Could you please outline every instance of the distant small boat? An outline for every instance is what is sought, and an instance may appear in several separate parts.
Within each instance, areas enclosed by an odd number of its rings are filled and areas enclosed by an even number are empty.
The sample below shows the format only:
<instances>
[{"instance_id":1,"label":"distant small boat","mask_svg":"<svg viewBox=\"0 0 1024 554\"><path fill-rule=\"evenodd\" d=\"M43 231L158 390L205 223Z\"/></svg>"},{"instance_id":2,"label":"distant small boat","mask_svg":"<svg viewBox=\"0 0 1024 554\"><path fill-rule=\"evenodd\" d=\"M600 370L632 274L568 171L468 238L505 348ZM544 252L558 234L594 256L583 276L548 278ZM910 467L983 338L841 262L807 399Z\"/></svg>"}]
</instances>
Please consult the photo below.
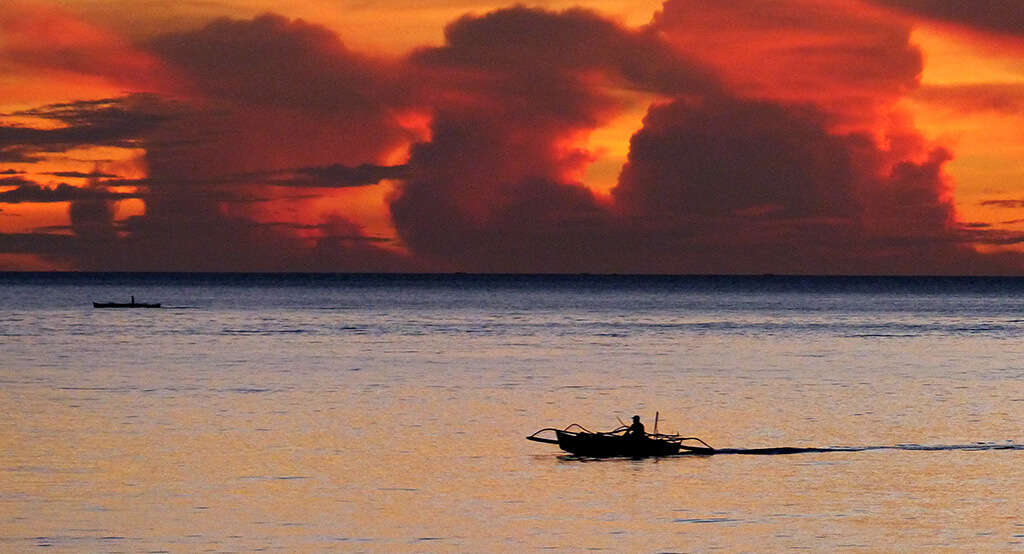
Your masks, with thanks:
<instances>
[{"instance_id":1,"label":"distant small boat","mask_svg":"<svg viewBox=\"0 0 1024 554\"><path fill-rule=\"evenodd\" d=\"M130 303L104 302L93 302L93 307L96 308L161 308L161 303L136 303L133 295Z\"/></svg>"},{"instance_id":2,"label":"distant small boat","mask_svg":"<svg viewBox=\"0 0 1024 554\"><path fill-rule=\"evenodd\" d=\"M715 450L698 438L654 433L647 433L642 437L631 437L624 434L627 428L624 426L609 432L592 432L577 424L572 424L564 429L548 428L542 429L525 438L534 441L558 445L563 450L578 456L589 457L630 457L634 458L675 455L680 453L699 454L714 454ZM536 436L547 431L554 432L556 439ZM702 447L681 444L689 440L700 442ZM574 426L579 431L571 431Z\"/></svg>"}]
</instances>

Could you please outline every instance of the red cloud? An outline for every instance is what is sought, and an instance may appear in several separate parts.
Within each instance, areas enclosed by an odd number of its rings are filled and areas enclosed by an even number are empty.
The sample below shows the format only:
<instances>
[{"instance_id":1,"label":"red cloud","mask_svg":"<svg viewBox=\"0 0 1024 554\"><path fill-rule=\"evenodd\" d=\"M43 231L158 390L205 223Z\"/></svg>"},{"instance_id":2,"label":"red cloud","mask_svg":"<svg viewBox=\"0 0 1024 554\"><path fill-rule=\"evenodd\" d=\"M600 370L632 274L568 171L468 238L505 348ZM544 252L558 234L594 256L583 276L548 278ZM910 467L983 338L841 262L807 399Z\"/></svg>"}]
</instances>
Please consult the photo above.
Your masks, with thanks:
<instances>
[{"instance_id":1,"label":"red cloud","mask_svg":"<svg viewBox=\"0 0 1024 554\"><path fill-rule=\"evenodd\" d=\"M749 100L728 99L699 103L678 102L654 108L632 142L630 158L614 196L636 233L645 238L637 243L656 272L740 272L833 273L950 272L946 259L968 257L971 251L959 245L952 225L954 213L940 168L950 154L936 149L924 163L898 159L900 153L879 148L869 136L857 133L841 134L829 131L826 118L808 106Z\"/></svg>"},{"instance_id":2,"label":"red cloud","mask_svg":"<svg viewBox=\"0 0 1024 554\"><path fill-rule=\"evenodd\" d=\"M960 24L986 30L1014 34L1024 34L1024 13L1017 2L1004 0L979 0L963 1L939 0L870 0L876 4L898 8L928 18Z\"/></svg>"},{"instance_id":3,"label":"red cloud","mask_svg":"<svg viewBox=\"0 0 1024 554\"><path fill-rule=\"evenodd\" d=\"M751 0L740 4L670 0L649 26L633 30L582 9L557 12L517 7L459 19L447 28L445 45L418 50L403 60L382 60L352 52L332 33L318 26L270 15L246 21L220 20L195 31L170 34L150 42L148 51L185 84L177 101L107 103L123 110L111 123L87 105L69 105L80 118L54 134L0 127L1 145L12 158L90 142L144 146L150 176L138 183L146 200L146 214L118 223L105 212L78 204L73 238L7 236L8 250L22 252L36 244L48 255L70 257L82 268L208 270L408 270L720 273L995 273L1021 270L1020 258L981 256L965 245L987 231L957 226L943 166L952 153L926 143L906 120L891 116L894 104L916 86L922 56L908 41L908 28L856 9L853 2ZM383 177L403 180L389 207L408 258L389 252L343 214L309 222L255 222L251 204L224 204L226 186L243 199L295 195L296 187L372 183ZM658 98L631 142L629 160L610 199L599 199L577 180L593 157L578 146L586 134L606 124L628 107L622 90L643 90ZM401 113L428 114L429 138L404 128ZM394 153L409 145L409 162L395 166Z\"/></svg>"},{"instance_id":4,"label":"red cloud","mask_svg":"<svg viewBox=\"0 0 1024 554\"><path fill-rule=\"evenodd\" d=\"M378 248L372 240L359 240L358 226L350 223L344 242L328 234L321 239L302 238L287 225L257 224L249 219L252 204L236 204L231 211L210 200L212 188L221 187L226 176L253 175L250 181L236 179L232 187L240 197L282 194L262 187L261 175L272 175L275 170L380 162L410 138L393 115L395 90L390 73L391 64L353 53L331 32L319 26L267 14L249 21L218 20L196 31L166 35L153 41L148 47L184 80L187 92L179 116L144 138L150 182L161 183L158 192L147 199L147 214L133 220L127 228L132 242L149 246L136 252L150 268L168 263L181 267L280 270L329 270L334 267L369 270L415 267L395 254ZM182 234L179 222L187 222L190 231ZM327 254L331 244L344 251Z\"/></svg>"},{"instance_id":5,"label":"red cloud","mask_svg":"<svg viewBox=\"0 0 1024 554\"><path fill-rule=\"evenodd\" d=\"M431 142L416 146L409 164L414 172L391 207L397 227L414 252L466 271L622 271L684 273L733 272L854 273L957 272L967 265L985 273L1007 271L1009 266L978 255L962 244L942 167L950 153L927 147L911 126L878 127L901 96L915 87L922 56L908 41L909 29L853 11L852 5L806 1L793 4L757 1L740 4L670 1L649 28L637 31L621 28L587 12L548 12L516 8L459 20L448 29L446 46L421 52L413 59L418 67L444 72L450 93L438 95ZM653 107L635 137L611 206L600 203L570 177L586 159L560 146L599 125L618 108L594 82L617 83L656 90L677 100ZM622 60L646 57L666 64L644 75L672 75L669 87L622 71ZM689 54L718 69L728 84L725 89L700 65L683 59ZM589 46L577 49L552 37L555 29L568 29L566 41ZM750 59L733 60L740 43Z\"/></svg>"},{"instance_id":6,"label":"red cloud","mask_svg":"<svg viewBox=\"0 0 1024 554\"><path fill-rule=\"evenodd\" d=\"M273 15L265 15L249 21L218 20L197 31L167 35L153 41L150 48L177 71L203 104L191 115L186 128L174 129L175 139L191 131L194 139L204 141L195 148L176 152L154 148L150 158L159 171L174 171L173 165L186 162L191 175L311 166L377 162L411 138L395 118L399 95L394 81L395 63L372 59L349 51L333 33L322 27Z\"/></svg>"},{"instance_id":7,"label":"red cloud","mask_svg":"<svg viewBox=\"0 0 1024 554\"><path fill-rule=\"evenodd\" d=\"M15 1L4 6L0 13L0 61L31 71L48 70L102 77L122 86L138 90L163 90L168 84L159 60L113 33L80 20L63 11L44 4Z\"/></svg>"},{"instance_id":8,"label":"red cloud","mask_svg":"<svg viewBox=\"0 0 1024 554\"><path fill-rule=\"evenodd\" d=\"M652 22L651 29L685 53L711 65L723 75L737 94L788 101L810 102L847 124L874 125L879 115L885 115L894 100L916 87L923 65L921 52L909 42L910 29L906 25L884 20L855 2L847 0L746 0L742 2L715 2L704 0L668 0Z\"/></svg>"},{"instance_id":9,"label":"red cloud","mask_svg":"<svg viewBox=\"0 0 1024 554\"><path fill-rule=\"evenodd\" d=\"M856 198L864 173L854 158L853 150L869 143L870 139L860 135L838 136L828 132L825 116L809 106L723 98L694 103L678 102L651 109L644 126L631 140L630 160L614 193L624 212L683 219L695 217L731 217L769 204L777 207L770 212L776 217L794 219L810 217L844 219L857 218L861 208Z\"/></svg>"},{"instance_id":10,"label":"red cloud","mask_svg":"<svg viewBox=\"0 0 1024 554\"><path fill-rule=\"evenodd\" d=\"M348 221L343 237L323 227L319 240L288 225L260 224L250 220L245 202L228 211L221 202L232 197L221 189L230 185L236 198L274 195L273 191L260 194L261 176L276 175L275 170L293 170L297 173L380 162L411 138L397 120L392 64L349 52L334 34L321 27L270 15L247 21L218 20L197 31L165 35L147 45L148 52L183 83L176 97L134 96L51 106L19 115L61 120L67 125L50 131L13 126L0 127L0 154L14 161L28 159L37 152L58 152L94 144L144 147L149 177L137 183L146 202L146 213L122 223L115 222L107 202L83 198L72 203L70 216L76 236L64 241L41 240L49 254L90 269L262 270L415 269L415 265L390 251L381 249L376 238L360 237L359 226ZM76 71L96 73L96 66L76 62ZM334 229L346 220L340 215L330 218ZM22 236L15 241L21 249L27 242ZM249 182L237 178L246 174L254 175ZM294 190L275 193L294 196Z\"/></svg>"},{"instance_id":11,"label":"red cloud","mask_svg":"<svg viewBox=\"0 0 1024 554\"><path fill-rule=\"evenodd\" d=\"M432 141L415 146L408 164L413 172L392 204L392 214L404 241L417 253L455 268L489 271L562 271L605 270L627 266L595 241L615 235L615 224L586 188L570 179L589 161L588 153L569 147L576 136L604 124L624 106L611 92L613 85L640 88L675 95L709 94L719 86L705 69L676 55L668 46L649 33L630 30L587 11L571 10L559 13L513 7L480 17L464 17L448 27L445 46L416 52L411 62L419 73L434 76Z\"/></svg>"}]
</instances>

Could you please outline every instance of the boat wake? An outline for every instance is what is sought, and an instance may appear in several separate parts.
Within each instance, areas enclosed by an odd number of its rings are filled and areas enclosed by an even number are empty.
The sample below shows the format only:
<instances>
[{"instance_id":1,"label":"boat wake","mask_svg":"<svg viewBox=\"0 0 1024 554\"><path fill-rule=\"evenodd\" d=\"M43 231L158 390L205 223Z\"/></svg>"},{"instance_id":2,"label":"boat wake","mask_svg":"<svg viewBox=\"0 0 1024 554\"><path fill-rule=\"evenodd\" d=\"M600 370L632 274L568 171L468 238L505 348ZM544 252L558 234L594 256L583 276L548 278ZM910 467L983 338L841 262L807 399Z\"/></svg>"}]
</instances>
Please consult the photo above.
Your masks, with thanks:
<instances>
[{"instance_id":1,"label":"boat wake","mask_svg":"<svg viewBox=\"0 0 1024 554\"><path fill-rule=\"evenodd\" d=\"M608 432L592 432L575 423L563 429L544 428L526 437L527 440L557 445L563 450L571 454L570 459L607 458L626 457L637 458L682 455L691 456L732 455L790 455L795 454L857 452L885 450L920 451L969 451L1024 450L1024 444L1018 444L1014 440L994 441L981 441L965 444L926 445L914 443L886 445L805 447L715 448L698 437L686 437L676 434L645 433L639 436L629 434L630 427L623 426ZM555 433L555 438L539 436L546 433ZM634 424L640 419L634 415Z\"/></svg>"},{"instance_id":2,"label":"boat wake","mask_svg":"<svg viewBox=\"0 0 1024 554\"><path fill-rule=\"evenodd\" d=\"M683 447L679 453L661 457L705 457L715 455L759 455L763 456L804 454L815 453L842 453L889 450L934 452L955 451L1024 451L1024 444L1018 444L1012 441L1004 442L980 442L968 444L936 445L907 444L887 445L810 447L777 447L755 448L728 448L712 449L696 448L690 449ZM597 457L569 454L558 457L566 461L587 461L623 459L628 457Z\"/></svg>"},{"instance_id":3,"label":"boat wake","mask_svg":"<svg viewBox=\"0 0 1024 554\"><path fill-rule=\"evenodd\" d=\"M1024 450L1024 445L1010 441L1006 442L982 442L967 444L941 445L903 444L891 445L855 446L807 447L781 447L759 448L728 448L714 449L712 453L702 452L684 452L680 454L711 455L727 454L748 455L782 455L812 453L854 452L886 450L921 451L979 451L1002 450Z\"/></svg>"}]
</instances>

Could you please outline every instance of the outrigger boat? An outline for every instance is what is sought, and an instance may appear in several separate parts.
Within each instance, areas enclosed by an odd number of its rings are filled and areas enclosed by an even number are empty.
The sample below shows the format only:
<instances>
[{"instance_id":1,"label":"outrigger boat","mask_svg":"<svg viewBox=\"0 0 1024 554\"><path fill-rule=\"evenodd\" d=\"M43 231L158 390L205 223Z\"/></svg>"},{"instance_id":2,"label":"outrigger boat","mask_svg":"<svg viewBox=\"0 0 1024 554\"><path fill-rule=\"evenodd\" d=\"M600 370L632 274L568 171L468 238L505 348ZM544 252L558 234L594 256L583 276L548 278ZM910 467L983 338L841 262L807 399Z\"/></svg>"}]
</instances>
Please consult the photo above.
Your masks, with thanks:
<instances>
[{"instance_id":1,"label":"outrigger boat","mask_svg":"<svg viewBox=\"0 0 1024 554\"><path fill-rule=\"evenodd\" d=\"M635 458L676 455L681 453L706 455L715 454L715 449L697 437L684 437L677 434L645 433L643 437L626 436L628 427L624 425L609 432L593 432L575 423L563 429L544 428L525 438L532 441L558 445L562 450L578 456L587 457L631 457ZM537 436L546 432L554 432L556 439ZM682 443L693 440L704 446L693 446Z\"/></svg>"},{"instance_id":2,"label":"outrigger boat","mask_svg":"<svg viewBox=\"0 0 1024 554\"><path fill-rule=\"evenodd\" d=\"M161 308L161 303L135 303L135 296L131 296L131 303L103 302L93 302L93 307L96 308Z\"/></svg>"}]
</instances>

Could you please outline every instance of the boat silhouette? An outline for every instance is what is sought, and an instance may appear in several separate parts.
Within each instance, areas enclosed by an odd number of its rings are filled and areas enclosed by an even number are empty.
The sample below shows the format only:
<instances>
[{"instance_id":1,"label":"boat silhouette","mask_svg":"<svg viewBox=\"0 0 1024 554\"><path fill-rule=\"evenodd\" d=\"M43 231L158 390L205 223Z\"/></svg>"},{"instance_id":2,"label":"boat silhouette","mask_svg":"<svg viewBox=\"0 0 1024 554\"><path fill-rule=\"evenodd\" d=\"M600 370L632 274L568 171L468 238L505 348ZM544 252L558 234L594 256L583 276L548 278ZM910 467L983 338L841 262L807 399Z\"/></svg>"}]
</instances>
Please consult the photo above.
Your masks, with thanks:
<instances>
[{"instance_id":1,"label":"boat silhouette","mask_svg":"<svg viewBox=\"0 0 1024 554\"><path fill-rule=\"evenodd\" d=\"M609 457L627 457L638 458L676 455L681 453L700 454L714 454L716 450L698 438L656 433L646 433L642 436L629 436L625 434L629 427L624 426L608 432L593 432L575 423L563 429L551 428L542 429L525 438L532 441L558 445L563 450L577 456L598 458ZM548 431L555 433L556 439L537 436ZM697 441L704 446L684 445L683 441Z\"/></svg>"},{"instance_id":2,"label":"boat silhouette","mask_svg":"<svg viewBox=\"0 0 1024 554\"><path fill-rule=\"evenodd\" d=\"M107 302L93 302L93 307L96 308L161 308L161 303L135 303L135 296L131 296L131 300L130 303Z\"/></svg>"}]
</instances>

